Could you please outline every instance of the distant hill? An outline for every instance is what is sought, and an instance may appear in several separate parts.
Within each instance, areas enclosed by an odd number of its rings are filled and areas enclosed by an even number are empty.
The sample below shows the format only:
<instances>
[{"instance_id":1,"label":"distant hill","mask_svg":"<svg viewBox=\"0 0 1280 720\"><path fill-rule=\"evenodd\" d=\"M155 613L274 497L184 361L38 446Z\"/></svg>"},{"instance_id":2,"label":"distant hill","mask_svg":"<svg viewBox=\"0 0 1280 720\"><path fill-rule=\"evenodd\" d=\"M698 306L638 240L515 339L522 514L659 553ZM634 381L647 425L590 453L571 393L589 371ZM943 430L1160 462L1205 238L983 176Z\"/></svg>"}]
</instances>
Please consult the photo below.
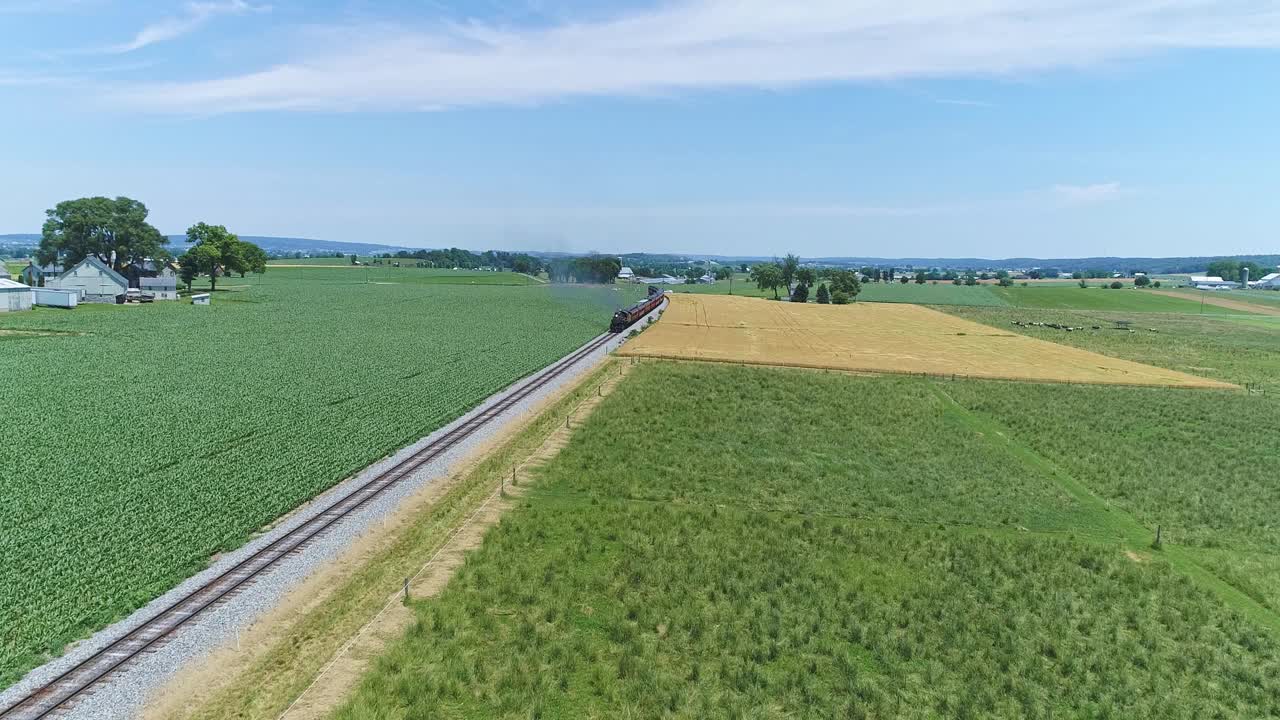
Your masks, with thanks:
<instances>
[{"instance_id":1,"label":"distant hill","mask_svg":"<svg viewBox=\"0 0 1280 720\"><path fill-rule=\"evenodd\" d=\"M367 255L412 249L401 246L296 238L241 235L241 239L256 244L270 254L282 255L301 252L310 255L333 254L337 253ZM185 250L187 246L184 235L172 235L168 237L175 254Z\"/></svg>"},{"instance_id":2,"label":"distant hill","mask_svg":"<svg viewBox=\"0 0 1280 720\"><path fill-rule=\"evenodd\" d=\"M1138 257L1036 258L1011 258L997 259L975 258L900 258L866 257L802 257L802 262L850 267L864 266L909 268L937 268L967 270L1052 268L1067 272L1095 270L1118 271L1137 270L1155 274L1202 272L1213 261L1226 259L1255 262L1264 267L1280 267L1280 255L1234 255L1230 256L1195 256L1162 258ZM709 260L723 263L760 262L773 260L773 257L747 256L687 255L685 259Z\"/></svg>"},{"instance_id":3,"label":"distant hill","mask_svg":"<svg viewBox=\"0 0 1280 720\"><path fill-rule=\"evenodd\" d=\"M867 266L909 268L941 268L965 270L1052 268L1066 272L1094 270L1119 271L1141 270L1150 273L1187 273L1203 271L1211 261L1226 259L1255 262L1264 267L1280 267L1280 255L1235 255L1157 258L1141 257L1035 258L1028 257L997 259L975 258L895 258L838 256L801 258L806 263L845 266ZM242 239L257 244L272 255L290 255L298 252L309 255L320 255L340 253L365 255L424 249L377 244L266 236L241 235ZM693 260L709 260L724 263L751 263L771 260L773 256L729 256L698 254L665 254L627 253L619 255L625 262L638 265L678 263ZM40 234L10 234L0 236L0 249L33 247L39 243ZM170 235L171 251L178 255L187 248L184 235ZM545 258L568 257L575 253L529 251L530 255Z\"/></svg>"}]
</instances>

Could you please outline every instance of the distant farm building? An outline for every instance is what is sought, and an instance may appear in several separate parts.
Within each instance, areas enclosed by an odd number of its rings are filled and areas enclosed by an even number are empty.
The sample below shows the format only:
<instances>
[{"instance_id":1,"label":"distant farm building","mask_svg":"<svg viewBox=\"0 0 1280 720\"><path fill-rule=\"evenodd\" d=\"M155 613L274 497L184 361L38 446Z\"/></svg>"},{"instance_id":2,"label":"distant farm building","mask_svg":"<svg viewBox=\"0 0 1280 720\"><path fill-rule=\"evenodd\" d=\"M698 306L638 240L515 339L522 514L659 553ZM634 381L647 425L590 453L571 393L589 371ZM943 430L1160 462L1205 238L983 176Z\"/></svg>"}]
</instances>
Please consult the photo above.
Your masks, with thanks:
<instances>
[{"instance_id":1,"label":"distant farm building","mask_svg":"<svg viewBox=\"0 0 1280 720\"><path fill-rule=\"evenodd\" d=\"M150 278L168 278L176 280L177 276L177 268L172 262L164 261L158 263L150 258L143 261L131 263L127 268L125 273L131 287L143 288L141 281Z\"/></svg>"},{"instance_id":2,"label":"distant farm building","mask_svg":"<svg viewBox=\"0 0 1280 720\"><path fill-rule=\"evenodd\" d=\"M45 265L39 265L32 261L21 271L19 277L21 281L31 287L38 287L46 285L47 281L55 279L65 271L61 265L52 263Z\"/></svg>"},{"instance_id":3,"label":"distant farm building","mask_svg":"<svg viewBox=\"0 0 1280 720\"><path fill-rule=\"evenodd\" d=\"M1260 289L1280 289L1280 272L1272 272L1262 277L1255 281L1249 283L1249 287Z\"/></svg>"},{"instance_id":4,"label":"distant farm building","mask_svg":"<svg viewBox=\"0 0 1280 720\"><path fill-rule=\"evenodd\" d=\"M617 276L618 280L627 282L631 281L636 277L633 271L630 267L622 266Z\"/></svg>"},{"instance_id":5,"label":"distant farm building","mask_svg":"<svg viewBox=\"0 0 1280 720\"><path fill-rule=\"evenodd\" d=\"M1189 284L1196 289L1207 290L1229 290L1238 287L1239 283L1224 280L1220 277L1216 276L1192 276L1189 281Z\"/></svg>"},{"instance_id":6,"label":"distant farm building","mask_svg":"<svg viewBox=\"0 0 1280 720\"><path fill-rule=\"evenodd\" d=\"M45 286L65 290L79 290L82 302L111 302L128 291L129 283L124 276L110 268L106 263L94 256L89 256L51 281L46 280Z\"/></svg>"},{"instance_id":7,"label":"distant farm building","mask_svg":"<svg viewBox=\"0 0 1280 720\"><path fill-rule=\"evenodd\" d=\"M28 286L9 279L0 279L0 313L7 312L14 312L32 309L33 303L32 289Z\"/></svg>"},{"instance_id":8,"label":"distant farm building","mask_svg":"<svg viewBox=\"0 0 1280 720\"><path fill-rule=\"evenodd\" d=\"M197 305L210 305L210 293L202 293L200 294L196 294L192 296L192 304Z\"/></svg>"},{"instance_id":9,"label":"distant farm building","mask_svg":"<svg viewBox=\"0 0 1280 720\"><path fill-rule=\"evenodd\" d=\"M156 300L178 300L177 283L176 277L144 277L139 280L140 290L145 293L149 293L153 294Z\"/></svg>"}]
</instances>

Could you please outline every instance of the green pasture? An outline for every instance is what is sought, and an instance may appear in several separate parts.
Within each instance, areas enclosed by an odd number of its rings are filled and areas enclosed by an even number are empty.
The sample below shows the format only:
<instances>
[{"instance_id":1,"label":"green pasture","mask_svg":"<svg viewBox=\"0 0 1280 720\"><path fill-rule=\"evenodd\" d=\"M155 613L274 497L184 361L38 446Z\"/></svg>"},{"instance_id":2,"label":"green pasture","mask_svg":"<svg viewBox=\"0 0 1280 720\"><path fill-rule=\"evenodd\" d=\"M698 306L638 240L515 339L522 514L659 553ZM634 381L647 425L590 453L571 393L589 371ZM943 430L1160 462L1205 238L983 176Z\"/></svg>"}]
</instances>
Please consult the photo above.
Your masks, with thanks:
<instances>
[{"instance_id":1,"label":"green pasture","mask_svg":"<svg viewBox=\"0 0 1280 720\"><path fill-rule=\"evenodd\" d=\"M627 716L687 718L780 717L935 718L1117 717L1132 718L1268 717L1280 713L1280 627L1275 522L1280 496L1267 486L1268 462L1277 449L1277 403L1234 393L862 377L810 371L651 361L640 363L540 475L519 508L493 529L439 598L412 601L418 622L382 656L338 717L550 718ZM1160 548L1152 548L1157 523L1166 534Z\"/></svg>"}]
</instances>

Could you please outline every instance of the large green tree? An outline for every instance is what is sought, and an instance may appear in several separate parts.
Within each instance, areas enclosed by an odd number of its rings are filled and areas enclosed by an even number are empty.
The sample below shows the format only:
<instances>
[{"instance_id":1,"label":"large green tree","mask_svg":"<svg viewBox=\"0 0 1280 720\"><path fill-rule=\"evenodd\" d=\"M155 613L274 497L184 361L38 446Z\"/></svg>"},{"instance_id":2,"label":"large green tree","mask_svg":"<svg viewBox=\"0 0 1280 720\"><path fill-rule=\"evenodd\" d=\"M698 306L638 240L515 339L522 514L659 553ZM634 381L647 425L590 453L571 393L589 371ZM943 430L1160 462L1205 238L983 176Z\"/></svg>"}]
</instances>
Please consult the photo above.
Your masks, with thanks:
<instances>
[{"instance_id":1,"label":"large green tree","mask_svg":"<svg viewBox=\"0 0 1280 720\"><path fill-rule=\"evenodd\" d=\"M60 263L69 267L92 255L122 273L133 262L142 262L145 258L161 261L171 258L166 246L168 239L147 221L148 211L144 203L125 197L90 197L61 202L46 212L47 218L42 228L42 238L36 257L41 264Z\"/></svg>"},{"instance_id":2,"label":"large green tree","mask_svg":"<svg viewBox=\"0 0 1280 720\"><path fill-rule=\"evenodd\" d=\"M843 269L832 272L830 282L834 300L834 292L841 292L847 299L856 297L861 292L861 284L858 277L858 272L851 270L846 270Z\"/></svg>"},{"instance_id":3,"label":"large green tree","mask_svg":"<svg viewBox=\"0 0 1280 720\"><path fill-rule=\"evenodd\" d=\"M787 254L782 262L780 266L784 285L789 289L794 279L799 268L800 258L794 254Z\"/></svg>"},{"instance_id":4,"label":"large green tree","mask_svg":"<svg viewBox=\"0 0 1280 720\"><path fill-rule=\"evenodd\" d=\"M778 288L785 285L783 269L774 263L761 263L751 267L750 276L751 280L762 290L773 290L775 299L779 299Z\"/></svg>"},{"instance_id":5,"label":"large green tree","mask_svg":"<svg viewBox=\"0 0 1280 720\"><path fill-rule=\"evenodd\" d=\"M209 275L211 290L216 289L216 281L219 276L235 272L242 274L246 272L265 273L266 253L255 244L244 241L221 225L209 225L201 221L187 230L187 240L193 245L179 260L184 280L189 284L197 275Z\"/></svg>"}]
</instances>

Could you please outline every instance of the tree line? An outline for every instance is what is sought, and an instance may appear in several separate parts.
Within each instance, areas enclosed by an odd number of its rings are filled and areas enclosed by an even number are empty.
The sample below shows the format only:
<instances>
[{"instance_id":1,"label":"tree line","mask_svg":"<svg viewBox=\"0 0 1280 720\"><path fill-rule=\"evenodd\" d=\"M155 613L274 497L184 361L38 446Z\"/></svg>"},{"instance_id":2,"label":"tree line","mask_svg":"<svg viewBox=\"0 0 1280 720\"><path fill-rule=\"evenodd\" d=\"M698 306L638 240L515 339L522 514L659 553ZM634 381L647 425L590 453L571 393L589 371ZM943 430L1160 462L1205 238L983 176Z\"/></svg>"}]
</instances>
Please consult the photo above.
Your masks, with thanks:
<instances>
[{"instance_id":1,"label":"tree line","mask_svg":"<svg viewBox=\"0 0 1280 720\"><path fill-rule=\"evenodd\" d=\"M149 211L144 203L127 197L108 198L99 196L63 201L47 212L35 258L42 265L58 264L68 268L90 257L96 258L118 273L129 276L131 267L140 267L149 261L157 268L176 259L168 246L170 240L147 221ZM188 228L186 236L191 246L177 258L180 276L189 288L196 277L207 274L213 289L219 276L234 273L265 273L267 254L255 244L241 240L223 226L200 222Z\"/></svg>"}]
</instances>

